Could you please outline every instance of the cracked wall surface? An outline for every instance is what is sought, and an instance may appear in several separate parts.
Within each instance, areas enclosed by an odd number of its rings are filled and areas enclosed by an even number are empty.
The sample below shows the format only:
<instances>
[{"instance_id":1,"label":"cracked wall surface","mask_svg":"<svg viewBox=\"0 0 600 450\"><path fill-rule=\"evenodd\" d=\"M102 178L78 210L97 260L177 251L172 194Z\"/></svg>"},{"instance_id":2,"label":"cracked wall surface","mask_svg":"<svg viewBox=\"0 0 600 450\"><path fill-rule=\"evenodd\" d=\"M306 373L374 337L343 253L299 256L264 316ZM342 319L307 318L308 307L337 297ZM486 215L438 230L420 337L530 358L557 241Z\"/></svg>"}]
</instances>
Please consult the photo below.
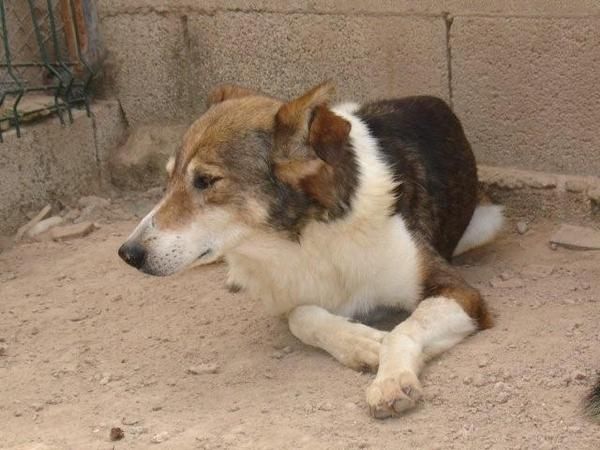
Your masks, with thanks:
<instances>
[{"instance_id":1,"label":"cracked wall surface","mask_svg":"<svg viewBox=\"0 0 600 450\"><path fill-rule=\"evenodd\" d=\"M203 111L206 94L211 87L222 82L234 82L258 88L276 96L291 96L328 77L338 83L338 98L360 100L416 94L434 94L448 100L461 118L479 160L483 163L581 175L600 175L600 139L595 131L600 115L600 1L529 0L524 2L500 2L456 0L436 1L385 0L374 2L352 0L322 1L238 0L98 0L103 32L108 50L104 94L117 96L131 125L163 123L189 123Z\"/></svg>"},{"instance_id":2,"label":"cracked wall surface","mask_svg":"<svg viewBox=\"0 0 600 450\"><path fill-rule=\"evenodd\" d=\"M49 202L58 209L66 202L74 202L79 196L97 192L106 178L103 173L106 169L110 150L122 142L126 133L125 126L117 101L97 101L92 104L92 117L87 117L84 111L73 111L74 122L61 127L57 117L24 127L19 139L13 130L4 133L4 141L0 146L0 235L13 233L16 228L26 222L26 214L32 211L36 212Z\"/></svg>"}]
</instances>

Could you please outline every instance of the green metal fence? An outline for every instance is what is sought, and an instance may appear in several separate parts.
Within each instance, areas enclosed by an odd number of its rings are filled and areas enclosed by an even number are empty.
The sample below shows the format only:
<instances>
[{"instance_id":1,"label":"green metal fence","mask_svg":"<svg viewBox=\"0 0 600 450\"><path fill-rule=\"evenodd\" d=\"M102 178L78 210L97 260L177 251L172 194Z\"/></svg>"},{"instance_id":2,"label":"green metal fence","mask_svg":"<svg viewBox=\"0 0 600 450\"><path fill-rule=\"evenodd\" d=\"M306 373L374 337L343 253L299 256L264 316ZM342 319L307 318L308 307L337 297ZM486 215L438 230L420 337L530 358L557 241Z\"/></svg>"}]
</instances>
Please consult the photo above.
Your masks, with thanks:
<instances>
[{"instance_id":1,"label":"green metal fence","mask_svg":"<svg viewBox=\"0 0 600 450\"><path fill-rule=\"evenodd\" d=\"M89 116L90 85L101 57L101 46L97 24L97 17L94 0L0 0L0 36L2 40L0 51L0 143L4 129L15 128L17 136L21 135L23 123L48 114L56 114L63 125L68 121L72 122L72 108L85 108Z\"/></svg>"}]
</instances>

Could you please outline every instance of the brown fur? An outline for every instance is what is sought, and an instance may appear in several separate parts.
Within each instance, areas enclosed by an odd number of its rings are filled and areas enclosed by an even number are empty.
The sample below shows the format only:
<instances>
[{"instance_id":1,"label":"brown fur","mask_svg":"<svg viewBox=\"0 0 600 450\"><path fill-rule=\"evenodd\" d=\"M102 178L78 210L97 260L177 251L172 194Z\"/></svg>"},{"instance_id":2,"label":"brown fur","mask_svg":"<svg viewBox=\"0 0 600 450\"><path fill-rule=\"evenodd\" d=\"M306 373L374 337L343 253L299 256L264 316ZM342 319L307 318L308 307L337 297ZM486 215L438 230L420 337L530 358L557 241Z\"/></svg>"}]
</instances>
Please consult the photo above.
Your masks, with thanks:
<instances>
[{"instance_id":1,"label":"brown fur","mask_svg":"<svg viewBox=\"0 0 600 450\"><path fill-rule=\"evenodd\" d=\"M425 248L422 254L425 256L422 267L422 274L424 282L424 298L436 296L441 296L455 300L462 308L476 323L479 329L487 329L493 327L493 320L485 302L478 290L468 284L455 268L438 255L431 249Z\"/></svg>"}]
</instances>

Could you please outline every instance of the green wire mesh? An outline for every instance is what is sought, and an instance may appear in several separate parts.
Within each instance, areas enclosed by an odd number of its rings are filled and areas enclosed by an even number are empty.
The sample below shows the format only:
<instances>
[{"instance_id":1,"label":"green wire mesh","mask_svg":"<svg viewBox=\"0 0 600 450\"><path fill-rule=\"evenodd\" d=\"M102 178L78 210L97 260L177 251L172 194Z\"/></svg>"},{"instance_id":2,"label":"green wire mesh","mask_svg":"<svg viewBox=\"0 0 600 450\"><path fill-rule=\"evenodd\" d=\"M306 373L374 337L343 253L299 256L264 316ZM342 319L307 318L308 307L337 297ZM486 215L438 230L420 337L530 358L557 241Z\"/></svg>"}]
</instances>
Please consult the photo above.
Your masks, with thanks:
<instances>
[{"instance_id":1,"label":"green wire mesh","mask_svg":"<svg viewBox=\"0 0 600 450\"><path fill-rule=\"evenodd\" d=\"M100 54L100 42L97 30L97 16L93 0L0 0L0 34L2 41L0 52L0 143L3 130L14 128L20 137L23 122L42 115L56 114L64 126L66 117L72 123L72 108L84 107L89 116L89 89Z\"/></svg>"}]
</instances>

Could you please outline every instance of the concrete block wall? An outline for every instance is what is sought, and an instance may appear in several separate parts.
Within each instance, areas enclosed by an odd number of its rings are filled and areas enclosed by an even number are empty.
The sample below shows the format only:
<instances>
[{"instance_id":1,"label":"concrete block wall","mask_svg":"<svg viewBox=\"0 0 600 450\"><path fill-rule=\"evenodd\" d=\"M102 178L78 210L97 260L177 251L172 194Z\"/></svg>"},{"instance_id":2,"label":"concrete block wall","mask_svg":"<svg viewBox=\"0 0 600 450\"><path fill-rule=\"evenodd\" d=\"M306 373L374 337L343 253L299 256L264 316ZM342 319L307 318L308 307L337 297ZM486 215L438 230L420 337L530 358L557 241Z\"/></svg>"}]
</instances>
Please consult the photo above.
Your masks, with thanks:
<instances>
[{"instance_id":1,"label":"concrete block wall","mask_svg":"<svg viewBox=\"0 0 600 450\"><path fill-rule=\"evenodd\" d=\"M117 96L130 124L169 123L189 123L202 112L207 91L216 83L233 82L259 88L274 95L291 96L326 78L337 81L339 99L364 99L427 93L448 99L462 119L481 163L579 175L600 175L600 138L597 132L600 115L600 3L596 0L531 0L495 2L487 0L383 0L375 2L356 0L169 0L98 0L103 34L109 52L104 87L106 95Z\"/></svg>"},{"instance_id":2,"label":"concrete block wall","mask_svg":"<svg viewBox=\"0 0 600 450\"><path fill-rule=\"evenodd\" d=\"M0 235L10 234L27 221L26 213L38 211L49 202L58 207L61 203L74 204L79 196L99 192L106 177L103 173L107 167L111 150L125 140L126 126L123 120L119 105L116 101L97 101L92 104L92 116L88 118L84 111L73 111L73 122L62 127L57 117L34 124L25 124L22 128L22 136L18 139L14 129L4 133L4 142L0 143Z\"/></svg>"}]
</instances>

